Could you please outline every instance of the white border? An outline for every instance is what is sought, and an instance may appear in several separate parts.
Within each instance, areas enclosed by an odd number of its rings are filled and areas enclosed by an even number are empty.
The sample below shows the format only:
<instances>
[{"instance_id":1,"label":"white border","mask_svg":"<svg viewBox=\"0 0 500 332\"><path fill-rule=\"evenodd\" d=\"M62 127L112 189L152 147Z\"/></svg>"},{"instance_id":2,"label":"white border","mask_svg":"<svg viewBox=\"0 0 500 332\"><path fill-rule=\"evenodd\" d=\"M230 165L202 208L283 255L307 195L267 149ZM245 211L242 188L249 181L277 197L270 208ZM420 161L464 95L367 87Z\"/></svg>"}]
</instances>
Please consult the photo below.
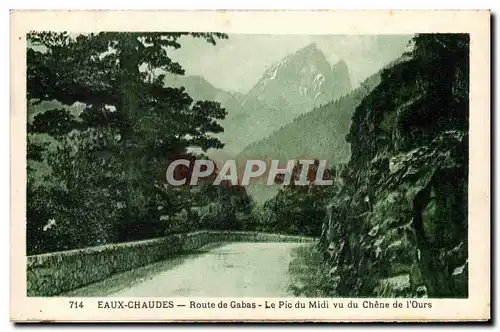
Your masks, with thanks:
<instances>
[{"instance_id":1,"label":"white border","mask_svg":"<svg viewBox=\"0 0 500 332\"><path fill-rule=\"evenodd\" d=\"M482 1L475 1L474 4L476 7L477 8L483 8L485 7L481 7L480 2L484 2ZM141 7L143 8L147 8L145 2L141 2ZM16 7L20 7L18 2L17 4L16 2ZM225 8L231 8L228 6L222 6ZM2 121L2 123L8 123L8 121ZM380 7L378 8L382 8L382 6L378 3L377 3ZM87 5L93 2L86 2ZM426 3L424 2L418 2L421 4ZM99 6L94 6L95 8L99 8ZM350 2L348 3L352 4L355 2ZM3 131L3 133L6 133L8 131ZM310 6L310 8L315 8L312 6ZM414 7L417 8L423 8L421 7ZM36 8L32 6L31 6L31 8ZM250 6L247 6L247 8L250 8ZM6 142L2 140L2 144L4 142ZM3 200L3 202L6 202L6 200ZM102 4L101 0L99 3ZM7 243L5 240L4 243ZM308 4L310 4L309 1ZM64 6L61 7L64 8ZM446 8L446 7L447 6L443 7ZM6 75L3 76L6 77ZM187 2L182 2L185 3Z\"/></svg>"}]
</instances>

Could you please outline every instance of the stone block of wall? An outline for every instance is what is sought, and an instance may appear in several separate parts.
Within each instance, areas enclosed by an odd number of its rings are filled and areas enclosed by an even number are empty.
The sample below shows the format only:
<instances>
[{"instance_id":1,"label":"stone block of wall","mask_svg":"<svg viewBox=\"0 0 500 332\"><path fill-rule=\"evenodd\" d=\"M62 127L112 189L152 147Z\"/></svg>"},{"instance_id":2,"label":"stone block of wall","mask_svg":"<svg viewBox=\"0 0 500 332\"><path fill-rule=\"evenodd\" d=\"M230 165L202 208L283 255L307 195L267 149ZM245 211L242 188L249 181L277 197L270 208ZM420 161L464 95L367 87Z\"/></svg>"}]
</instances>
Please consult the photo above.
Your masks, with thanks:
<instances>
[{"instance_id":1,"label":"stone block of wall","mask_svg":"<svg viewBox=\"0 0 500 332\"><path fill-rule=\"evenodd\" d=\"M179 252L182 248L184 237L177 235L162 238L128 243L111 244L102 246L30 256L27 257L27 296L50 296L81 287L88 284L102 280L113 274L159 261Z\"/></svg>"}]
</instances>

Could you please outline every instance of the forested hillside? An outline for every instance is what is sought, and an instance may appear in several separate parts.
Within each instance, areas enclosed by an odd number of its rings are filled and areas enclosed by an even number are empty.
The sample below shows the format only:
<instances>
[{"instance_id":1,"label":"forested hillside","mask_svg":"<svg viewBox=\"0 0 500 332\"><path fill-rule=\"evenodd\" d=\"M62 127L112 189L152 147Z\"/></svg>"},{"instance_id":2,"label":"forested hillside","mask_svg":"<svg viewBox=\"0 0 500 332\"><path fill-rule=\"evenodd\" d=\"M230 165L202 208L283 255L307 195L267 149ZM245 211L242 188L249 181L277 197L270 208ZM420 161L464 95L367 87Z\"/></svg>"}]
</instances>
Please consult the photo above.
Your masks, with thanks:
<instances>
[{"instance_id":1,"label":"forested hillside","mask_svg":"<svg viewBox=\"0 0 500 332\"><path fill-rule=\"evenodd\" d=\"M380 81L380 72L366 79L359 87L335 100L301 115L260 141L255 142L246 147L239 155L239 159L248 159L267 158L283 160L298 159L323 159L328 161L332 164L346 163L350 155L350 148L345 139L350 127L352 114L354 110L364 97L370 93Z\"/></svg>"},{"instance_id":2,"label":"forested hillside","mask_svg":"<svg viewBox=\"0 0 500 332\"><path fill-rule=\"evenodd\" d=\"M345 139L350 127L352 114L363 98L369 94L380 81L380 73L376 73L368 78L358 87L349 93L342 96L338 99L317 108L296 118L290 123L285 125L265 138L249 145L237 156L238 160L261 159L275 159L283 161L289 160L310 159L326 160L329 168L337 165L347 163L350 155L350 145ZM254 198L257 203L263 203L278 193L278 188L274 186L267 186L262 182L254 181L248 186L248 190Z\"/></svg>"}]
</instances>

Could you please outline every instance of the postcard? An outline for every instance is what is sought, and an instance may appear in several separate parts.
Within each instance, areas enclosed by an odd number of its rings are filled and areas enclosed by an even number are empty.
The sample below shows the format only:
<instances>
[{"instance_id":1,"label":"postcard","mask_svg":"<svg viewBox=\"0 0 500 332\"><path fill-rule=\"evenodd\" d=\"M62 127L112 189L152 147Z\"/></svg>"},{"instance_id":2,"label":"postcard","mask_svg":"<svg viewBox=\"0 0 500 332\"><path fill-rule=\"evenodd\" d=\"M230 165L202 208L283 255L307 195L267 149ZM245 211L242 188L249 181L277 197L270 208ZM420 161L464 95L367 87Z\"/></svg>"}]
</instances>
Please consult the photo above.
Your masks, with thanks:
<instances>
[{"instance_id":1,"label":"postcard","mask_svg":"<svg viewBox=\"0 0 500 332\"><path fill-rule=\"evenodd\" d=\"M16 322L415 322L490 321L490 11L277 11L11 11L11 28L11 120L10 320Z\"/></svg>"}]
</instances>

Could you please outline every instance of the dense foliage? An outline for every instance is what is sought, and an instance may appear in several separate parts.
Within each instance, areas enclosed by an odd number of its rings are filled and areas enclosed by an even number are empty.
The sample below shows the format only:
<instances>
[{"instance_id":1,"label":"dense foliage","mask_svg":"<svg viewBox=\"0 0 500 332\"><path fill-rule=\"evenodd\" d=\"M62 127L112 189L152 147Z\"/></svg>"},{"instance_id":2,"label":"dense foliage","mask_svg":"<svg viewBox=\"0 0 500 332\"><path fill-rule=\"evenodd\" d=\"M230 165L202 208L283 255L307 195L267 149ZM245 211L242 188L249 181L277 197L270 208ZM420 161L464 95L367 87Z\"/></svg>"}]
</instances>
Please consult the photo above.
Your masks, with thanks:
<instances>
[{"instance_id":1,"label":"dense foliage","mask_svg":"<svg viewBox=\"0 0 500 332\"><path fill-rule=\"evenodd\" d=\"M218 122L225 117L226 111L213 101L194 101L183 89L164 86L164 73L185 74L181 66L168 57L169 49L181 47L181 38L202 38L215 45L217 39L228 37L218 33L172 33L108 32L74 36L66 33L34 32L28 35L27 64L28 133L27 230L27 250L29 254L158 236L177 230L190 230L199 227L196 209L202 203L190 188L166 186L164 182L165 166L168 160L194 146L202 149L219 148L224 145L212 135L224 131ZM202 199L219 201L218 191Z\"/></svg>"},{"instance_id":2,"label":"dense foliage","mask_svg":"<svg viewBox=\"0 0 500 332\"><path fill-rule=\"evenodd\" d=\"M278 232L295 235L305 235L318 237L321 235L322 227L327 211L326 205L330 196L334 193L338 186L338 175L343 166L339 165L331 169L333 170L326 169L323 175L323 180L332 180L334 185L330 186L315 185L316 173L318 169L318 162L316 159L316 164L310 165L307 176L308 185L296 185L294 181L298 181L304 165L298 163L293 170L290 183L282 186L275 196L267 201L256 209L255 215L259 222L258 226L260 230L271 232ZM279 184L283 183L284 176L281 174L276 177L275 182Z\"/></svg>"}]
</instances>

